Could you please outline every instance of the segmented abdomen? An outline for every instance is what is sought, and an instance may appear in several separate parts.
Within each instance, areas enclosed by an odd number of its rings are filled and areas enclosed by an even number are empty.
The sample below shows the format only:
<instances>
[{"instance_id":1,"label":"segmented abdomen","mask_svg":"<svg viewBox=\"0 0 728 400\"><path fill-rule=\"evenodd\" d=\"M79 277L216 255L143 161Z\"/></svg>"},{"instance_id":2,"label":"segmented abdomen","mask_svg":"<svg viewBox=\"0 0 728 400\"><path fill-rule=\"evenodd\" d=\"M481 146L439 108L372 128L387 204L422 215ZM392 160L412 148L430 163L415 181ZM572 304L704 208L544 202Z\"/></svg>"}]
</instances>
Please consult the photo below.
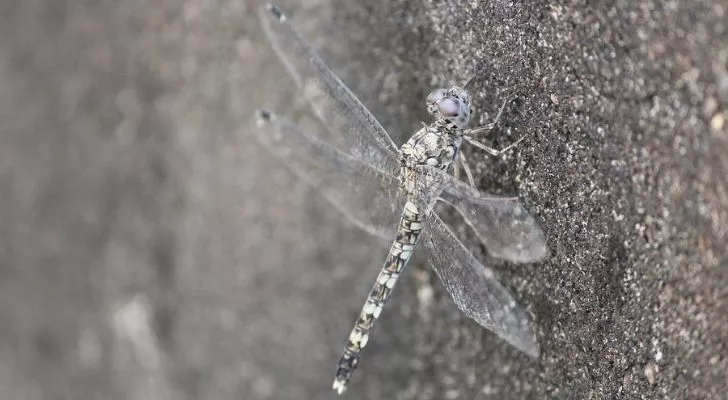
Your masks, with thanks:
<instances>
[{"instance_id":1,"label":"segmented abdomen","mask_svg":"<svg viewBox=\"0 0 728 400\"><path fill-rule=\"evenodd\" d=\"M405 204L403 213L398 227L397 236L391 247L385 262L354 326L348 340L346 348L339 362L333 387L339 394L343 393L354 370L357 366L361 351L367 344L370 332L384 305L388 299L400 274L411 258L412 252L419 238L422 229L421 218L418 208L413 202L409 201Z\"/></svg>"}]
</instances>

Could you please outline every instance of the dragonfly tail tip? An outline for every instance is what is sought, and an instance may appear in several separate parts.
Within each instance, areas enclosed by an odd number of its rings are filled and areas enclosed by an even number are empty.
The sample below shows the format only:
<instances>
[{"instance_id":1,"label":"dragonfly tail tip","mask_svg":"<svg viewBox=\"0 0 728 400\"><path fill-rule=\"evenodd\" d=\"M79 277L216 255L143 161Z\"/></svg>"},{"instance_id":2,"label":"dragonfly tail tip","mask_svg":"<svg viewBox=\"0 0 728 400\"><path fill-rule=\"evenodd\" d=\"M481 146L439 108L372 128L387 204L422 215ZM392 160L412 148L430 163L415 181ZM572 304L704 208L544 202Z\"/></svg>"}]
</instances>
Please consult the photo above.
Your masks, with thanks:
<instances>
[{"instance_id":1,"label":"dragonfly tail tip","mask_svg":"<svg viewBox=\"0 0 728 400\"><path fill-rule=\"evenodd\" d=\"M338 379L335 379L332 386L333 390L337 392L338 395L341 395L346 389L346 382L343 380L336 378Z\"/></svg>"}]
</instances>

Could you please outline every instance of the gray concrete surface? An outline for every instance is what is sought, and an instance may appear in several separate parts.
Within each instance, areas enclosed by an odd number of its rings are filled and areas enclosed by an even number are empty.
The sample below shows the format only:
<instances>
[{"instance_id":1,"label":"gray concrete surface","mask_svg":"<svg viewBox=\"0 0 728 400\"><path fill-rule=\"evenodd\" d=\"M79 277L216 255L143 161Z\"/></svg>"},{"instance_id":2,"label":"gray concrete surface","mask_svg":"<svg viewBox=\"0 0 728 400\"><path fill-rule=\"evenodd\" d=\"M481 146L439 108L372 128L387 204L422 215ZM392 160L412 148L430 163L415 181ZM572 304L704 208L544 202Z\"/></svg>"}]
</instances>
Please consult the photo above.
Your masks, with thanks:
<instances>
[{"instance_id":1,"label":"gray concrete surface","mask_svg":"<svg viewBox=\"0 0 728 400\"><path fill-rule=\"evenodd\" d=\"M253 141L252 109L264 105L305 121L308 113L262 36L252 1L15 1L0 5L0 393L2 399L334 399L330 385L341 347L387 247L344 221ZM496 158L471 150L480 188L493 193L518 194L542 224L553 256L541 264L518 266L491 261L505 283L536 316L542 356L531 361L461 315L423 261L415 260L384 314L345 398L357 399L721 399L728 391L728 184L728 33L725 1L510 2L506 1L365 2L321 0L280 4L330 64L373 111L400 144L425 115L421 100L434 85L448 85L476 75L475 94L481 124L489 120L506 97L517 96L491 142L501 146L524 134L529 138L512 153ZM486 251L471 239L466 242L483 258Z\"/></svg>"}]
</instances>

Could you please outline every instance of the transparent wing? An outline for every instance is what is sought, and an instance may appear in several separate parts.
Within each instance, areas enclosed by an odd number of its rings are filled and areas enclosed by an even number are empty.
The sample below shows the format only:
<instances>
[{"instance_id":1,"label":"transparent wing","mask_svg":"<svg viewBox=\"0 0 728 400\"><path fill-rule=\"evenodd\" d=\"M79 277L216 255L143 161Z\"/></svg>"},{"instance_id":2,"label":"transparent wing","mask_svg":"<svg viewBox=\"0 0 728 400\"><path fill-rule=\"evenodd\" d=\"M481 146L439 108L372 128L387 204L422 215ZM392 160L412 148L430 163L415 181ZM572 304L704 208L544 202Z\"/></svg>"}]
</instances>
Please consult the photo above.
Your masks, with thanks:
<instances>
[{"instance_id":1,"label":"transparent wing","mask_svg":"<svg viewBox=\"0 0 728 400\"><path fill-rule=\"evenodd\" d=\"M304 41L277 7L270 5L260 7L259 16L264 30L276 53L311 105L318 117L331 132L334 140L333 146L347 153L380 166L389 165L398 165L397 147L378 121L329 68L324 63L305 40Z\"/></svg>"},{"instance_id":2,"label":"transparent wing","mask_svg":"<svg viewBox=\"0 0 728 400\"><path fill-rule=\"evenodd\" d=\"M429 167L418 167L417 174L419 182L417 185L421 200L431 208L435 201L441 201L452 206L456 209L494 257L518 263L527 263L541 260L548 255L548 249L542 232L535 220L522 206L516 198L505 198L483 194L456 179L444 171Z\"/></svg>"},{"instance_id":3,"label":"transparent wing","mask_svg":"<svg viewBox=\"0 0 728 400\"><path fill-rule=\"evenodd\" d=\"M445 288L459 308L466 315L511 344L520 350L534 357L538 357L539 349L535 336L531 316L517 304L508 291L497 280L492 271L481 264L464 246L434 211L423 217L425 223L422 240L427 251L429 261L436 272Z\"/></svg>"},{"instance_id":4,"label":"transparent wing","mask_svg":"<svg viewBox=\"0 0 728 400\"><path fill-rule=\"evenodd\" d=\"M382 170L351 155L346 154L330 146L317 138L302 131L286 119L266 110L257 110L257 119L260 127L255 134L258 140L267 147L293 171L309 184L319 190L326 199L360 227L370 233L390 240L395 236L400 214L405 202L400 190L400 183L395 171Z\"/></svg>"}]
</instances>

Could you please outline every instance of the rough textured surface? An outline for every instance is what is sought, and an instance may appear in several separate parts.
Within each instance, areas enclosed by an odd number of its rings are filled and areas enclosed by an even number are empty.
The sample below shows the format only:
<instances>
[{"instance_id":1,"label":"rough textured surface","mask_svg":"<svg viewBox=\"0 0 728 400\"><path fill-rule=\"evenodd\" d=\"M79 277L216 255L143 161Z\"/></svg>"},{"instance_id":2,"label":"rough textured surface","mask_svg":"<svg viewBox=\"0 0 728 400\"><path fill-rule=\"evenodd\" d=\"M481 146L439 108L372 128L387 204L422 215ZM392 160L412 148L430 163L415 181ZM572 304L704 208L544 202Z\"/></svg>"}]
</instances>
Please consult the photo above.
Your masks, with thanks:
<instances>
[{"instance_id":1,"label":"rough textured surface","mask_svg":"<svg viewBox=\"0 0 728 400\"><path fill-rule=\"evenodd\" d=\"M10 1L0 7L0 236L0 390L6 398L273 399L334 398L330 385L339 352L387 247L347 224L252 141L252 110L264 104L299 119L308 113L261 35L252 1L165 1L157 2ZM524 134L529 138L514 152L496 159L474 150L468 153L483 191L520 195L543 226L554 256L543 264L519 266L494 264L506 284L537 317L542 356L532 361L460 315L424 262L411 266L376 329L346 397L356 399L722 398L728 390L728 184L728 54L727 7L723 1L622 1L558 4L543 2L397 0L370 6L354 2L285 2L279 4L400 144L425 115L421 100L434 85L448 85L477 75L475 98L484 124L506 97L516 96L491 142L501 146ZM486 252L472 240L467 243L483 257Z\"/></svg>"}]
</instances>

